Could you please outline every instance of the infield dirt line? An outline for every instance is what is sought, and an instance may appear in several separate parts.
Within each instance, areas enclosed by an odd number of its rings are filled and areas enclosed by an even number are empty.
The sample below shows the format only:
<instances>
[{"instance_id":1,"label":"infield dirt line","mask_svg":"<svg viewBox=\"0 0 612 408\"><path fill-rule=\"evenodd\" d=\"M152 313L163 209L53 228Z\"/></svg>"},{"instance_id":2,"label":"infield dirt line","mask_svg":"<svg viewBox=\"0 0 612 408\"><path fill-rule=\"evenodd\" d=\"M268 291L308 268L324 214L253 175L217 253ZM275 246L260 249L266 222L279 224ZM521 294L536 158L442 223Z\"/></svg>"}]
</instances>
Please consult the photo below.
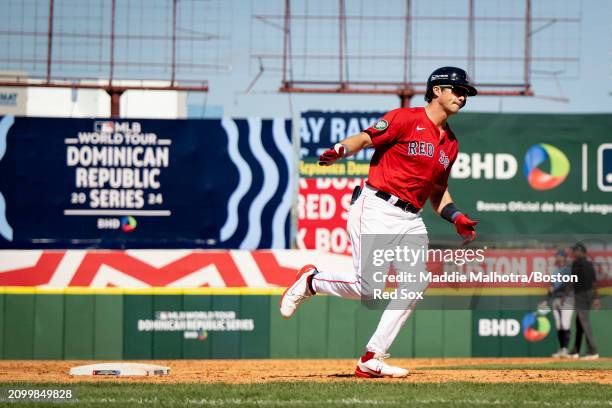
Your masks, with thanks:
<instances>
[{"instance_id":1,"label":"infield dirt line","mask_svg":"<svg viewBox=\"0 0 612 408\"><path fill-rule=\"evenodd\" d=\"M94 361L44 361L28 360L20 361L10 360L0 361L0 382L47 382L70 383L85 381L114 381L144 383L227 383L231 384L250 383L314 381L319 382L348 381L373 381L365 379L357 379L353 376L356 359L319 359L317 360L166 360L142 361L147 363L163 365L171 368L170 375L162 377L72 377L67 374L71 367L94 363ZM475 358L431 359L398 359L388 360L392 364L408 368L411 375L402 379L384 379L384 381L423 383L467 382L488 383L516 383L520 382L559 383L589 383L612 384L612 370L605 370L503 369L444 369L444 367L492 364L501 365L550 363L557 360L542 358L512 358L490 359ZM606 362L612 359L601 359Z\"/></svg>"}]
</instances>

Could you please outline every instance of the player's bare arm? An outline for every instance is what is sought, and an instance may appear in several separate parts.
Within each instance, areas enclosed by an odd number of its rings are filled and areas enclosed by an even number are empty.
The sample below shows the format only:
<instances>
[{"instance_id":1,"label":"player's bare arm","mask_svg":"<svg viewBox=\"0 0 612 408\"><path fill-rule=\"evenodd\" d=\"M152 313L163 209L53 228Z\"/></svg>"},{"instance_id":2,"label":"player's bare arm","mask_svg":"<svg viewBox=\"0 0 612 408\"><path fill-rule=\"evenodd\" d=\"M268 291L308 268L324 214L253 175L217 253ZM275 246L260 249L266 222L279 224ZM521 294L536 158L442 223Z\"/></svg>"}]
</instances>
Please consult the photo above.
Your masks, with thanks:
<instances>
[{"instance_id":1,"label":"player's bare arm","mask_svg":"<svg viewBox=\"0 0 612 408\"><path fill-rule=\"evenodd\" d=\"M447 187L439 185L436 185L432 190L429 197L431 205L435 212L443 218L455 225L457 232L463 239L463 243L466 244L476 239L475 225L477 225L477 221L471 219L460 211L455 205L449 192Z\"/></svg>"},{"instance_id":2,"label":"player's bare arm","mask_svg":"<svg viewBox=\"0 0 612 408\"><path fill-rule=\"evenodd\" d=\"M366 132L361 132L358 134L350 136L336 144L331 148L325 151L319 158L319 165L326 166L331 165L341 158L355 154L365 148L373 146L370 136Z\"/></svg>"}]
</instances>

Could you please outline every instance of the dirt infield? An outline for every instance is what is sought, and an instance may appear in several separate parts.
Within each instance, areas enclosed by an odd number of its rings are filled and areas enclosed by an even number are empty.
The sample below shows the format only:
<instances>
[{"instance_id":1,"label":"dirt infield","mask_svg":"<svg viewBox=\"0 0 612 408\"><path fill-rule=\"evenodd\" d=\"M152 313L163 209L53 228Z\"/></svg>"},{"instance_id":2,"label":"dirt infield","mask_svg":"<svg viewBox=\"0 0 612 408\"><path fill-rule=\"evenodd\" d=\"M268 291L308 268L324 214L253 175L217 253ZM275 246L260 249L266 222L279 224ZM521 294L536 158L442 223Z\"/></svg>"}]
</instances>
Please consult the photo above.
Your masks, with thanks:
<instances>
[{"instance_id":1,"label":"dirt infield","mask_svg":"<svg viewBox=\"0 0 612 408\"><path fill-rule=\"evenodd\" d=\"M355 360L325 359L327 360L190 360L146 361L146 363L165 365L171 367L171 375L164 377L141 377L121 378L120 381L153 383L259 383L277 381L369 381L356 379L353 374ZM519 369L513 370L453 369L443 370L445 366L496 364L534 364L556 361L551 359L534 358L474 359L393 359L392 363L410 369L410 375L403 379L387 379L383 381L404 381L416 383L438 383L460 381L492 383L541 382L575 383L590 382L604 384L612 384L612 372L608 370L531 370ZM118 379L113 377L72 377L68 375L69 367L93 363L92 361L0 361L0 382L59 382L66 383L84 381L113 381Z\"/></svg>"}]
</instances>

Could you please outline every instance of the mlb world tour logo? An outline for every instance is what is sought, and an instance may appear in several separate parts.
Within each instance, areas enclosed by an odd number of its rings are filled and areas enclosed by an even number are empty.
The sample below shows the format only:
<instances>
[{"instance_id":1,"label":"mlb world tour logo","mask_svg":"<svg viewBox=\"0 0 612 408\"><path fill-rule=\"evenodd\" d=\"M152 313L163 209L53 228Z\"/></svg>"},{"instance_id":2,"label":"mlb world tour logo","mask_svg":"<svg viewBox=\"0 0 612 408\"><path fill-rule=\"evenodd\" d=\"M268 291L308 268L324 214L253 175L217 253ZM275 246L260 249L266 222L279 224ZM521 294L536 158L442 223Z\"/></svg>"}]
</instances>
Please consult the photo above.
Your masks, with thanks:
<instances>
[{"instance_id":1,"label":"mlb world tour logo","mask_svg":"<svg viewBox=\"0 0 612 408\"><path fill-rule=\"evenodd\" d=\"M139 319L137 322L137 330L140 332L173 332L182 331L184 339L198 339L203 340L207 337L202 335L202 333L221 331L253 331L256 327L253 319L238 319L235 311L158 311L155 319Z\"/></svg>"},{"instance_id":2,"label":"mlb world tour logo","mask_svg":"<svg viewBox=\"0 0 612 408\"><path fill-rule=\"evenodd\" d=\"M159 138L156 134L143 132L140 122L123 122L95 121L92 132L78 132L77 137L63 139L66 146L66 165L74 169L74 190L70 195L70 205L84 206L90 209L140 209L148 205L157 206L163 204L163 200L159 178L163 169L170 165L170 150L171 140ZM97 215L90 210L85 214L83 209L67 209L65 215Z\"/></svg>"}]
</instances>

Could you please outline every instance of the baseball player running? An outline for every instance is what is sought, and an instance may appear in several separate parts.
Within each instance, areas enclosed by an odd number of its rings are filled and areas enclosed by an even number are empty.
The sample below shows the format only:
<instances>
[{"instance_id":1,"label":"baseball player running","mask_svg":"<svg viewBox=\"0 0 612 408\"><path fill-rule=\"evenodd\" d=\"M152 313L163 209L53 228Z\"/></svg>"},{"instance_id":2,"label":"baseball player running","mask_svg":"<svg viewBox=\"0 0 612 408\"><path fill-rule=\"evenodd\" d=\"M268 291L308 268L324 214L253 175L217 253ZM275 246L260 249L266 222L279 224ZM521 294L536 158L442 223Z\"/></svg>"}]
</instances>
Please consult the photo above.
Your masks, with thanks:
<instances>
[{"instance_id":1,"label":"baseball player running","mask_svg":"<svg viewBox=\"0 0 612 408\"><path fill-rule=\"evenodd\" d=\"M428 78L425 99L428 103L425 108L401 108L388 112L374 126L343 140L324 152L319 159L319 165L328 166L365 148L374 147L375 151L370 163L369 175L364 188L350 208L347 227L352 247L354 271L320 271L313 265L306 265L298 273L295 281L284 293L280 302L280 313L285 318L291 318L302 302L319 293L360 300L362 295L361 234L392 234L398 238L419 235L426 238L427 231L420 212L428 199L436 213L453 224L466 244L476 238L475 227L477 223L457 209L447 188L449 174L458 152L457 139L446 120L464 107L468 96L475 96L477 91L467 73L457 67L443 67L434 71ZM382 314L378 325L367 345L365 353L358 361L355 374L360 377L405 377L409 370L387 364L384 360L389 357L387 353L398 333L416 306L416 301L412 301L399 308L387 307Z\"/></svg>"}]
</instances>

